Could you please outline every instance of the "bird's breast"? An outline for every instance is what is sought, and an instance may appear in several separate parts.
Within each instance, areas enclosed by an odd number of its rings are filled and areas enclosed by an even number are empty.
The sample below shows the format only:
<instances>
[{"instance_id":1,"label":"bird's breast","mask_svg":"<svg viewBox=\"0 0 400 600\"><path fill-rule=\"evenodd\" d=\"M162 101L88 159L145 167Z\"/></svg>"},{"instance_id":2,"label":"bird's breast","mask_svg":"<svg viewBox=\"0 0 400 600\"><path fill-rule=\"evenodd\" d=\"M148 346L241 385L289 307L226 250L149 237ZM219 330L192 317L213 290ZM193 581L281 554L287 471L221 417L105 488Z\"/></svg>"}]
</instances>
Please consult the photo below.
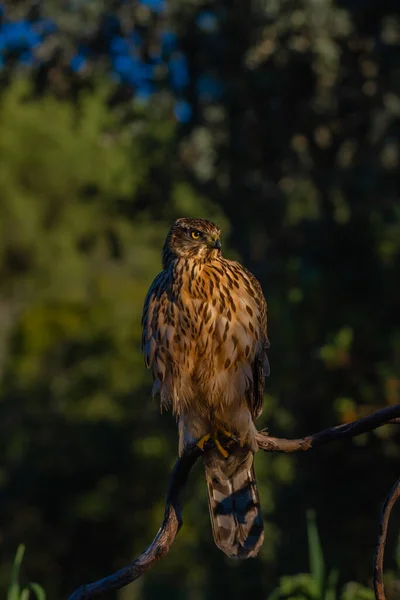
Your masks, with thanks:
<instances>
[{"instance_id":1,"label":"bird's breast","mask_svg":"<svg viewBox=\"0 0 400 600\"><path fill-rule=\"evenodd\" d=\"M248 363L253 358L260 334L257 319L258 308L254 299L245 288L240 286L240 277L234 272L229 274L222 264L188 265L181 267L178 278L179 288L175 290L177 311L180 315L179 324L179 338L182 348L182 340L185 340L186 348L190 347L193 368L200 370L224 371L230 369L237 371L240 362Z\"/></svg>"}]
</instances>

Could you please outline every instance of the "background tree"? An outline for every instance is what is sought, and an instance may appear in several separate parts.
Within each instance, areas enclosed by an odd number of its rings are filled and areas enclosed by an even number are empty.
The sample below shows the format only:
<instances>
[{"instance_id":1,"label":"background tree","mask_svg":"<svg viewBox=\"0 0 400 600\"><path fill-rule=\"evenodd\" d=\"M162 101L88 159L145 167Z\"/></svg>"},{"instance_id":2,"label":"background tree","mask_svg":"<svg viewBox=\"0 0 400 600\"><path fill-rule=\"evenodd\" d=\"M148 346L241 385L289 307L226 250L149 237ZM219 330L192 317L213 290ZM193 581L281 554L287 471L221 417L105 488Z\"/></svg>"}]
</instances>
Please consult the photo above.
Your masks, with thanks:
<instances>
[{"instance_id":1,"label":"background tree","mask_svg":"<svg viewBox=\"0 0 400 600\"><path fill-rule=\"evenodd\" d=\"M268 300L272 371L262 422L276 435L299 435L400 402L399 256L400 240L399 182L399 81L400 12L397 2L314 1L242 2L155 1L57 3L5 2L1 16L0 199L0 445L4 463L0 472L1 555L0 580L4 590L17 543L27 543L26 575L43 583L51 597L60 598L81 582L100 577L143 549L160 521L168 475L176 453L175 423L150 400L150 383L139 352L141 306L148 286L160 266L159 253L166 230L175 216L203 216L215 219L224 229L228 256L238 256L259 277ZM368 582L379 507L398 470L399 437L387 428L348 446L327 448L314 455L257 457L267 538L260 559L239 565L226 561L213 547L200 468L191 475L185 525L171 553L142 583L137 597L242 598L245 593L264 600L281 576L307 570L305 511L315 507L327 565L338 567L342 581ZM394 540L389 540L388 557L393 556ZM394 514L393 531L400 526Z\"/></svg>"}]
</instances>

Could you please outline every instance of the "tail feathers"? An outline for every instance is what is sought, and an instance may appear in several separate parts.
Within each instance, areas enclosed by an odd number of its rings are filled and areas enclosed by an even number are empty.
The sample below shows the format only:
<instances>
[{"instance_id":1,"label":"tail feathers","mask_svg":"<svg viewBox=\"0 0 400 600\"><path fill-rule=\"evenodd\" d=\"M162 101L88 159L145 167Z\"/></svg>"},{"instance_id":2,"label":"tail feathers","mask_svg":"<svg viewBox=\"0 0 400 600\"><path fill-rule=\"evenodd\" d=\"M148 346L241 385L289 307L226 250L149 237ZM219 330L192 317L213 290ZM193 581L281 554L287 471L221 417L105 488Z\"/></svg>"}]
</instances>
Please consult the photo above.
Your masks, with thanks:
<instances>
[{"instance_id":1,"label":"tail feathers","mask_svg":"<svg viewBox=\"0 0 400 600\"><path fill-rule=\"evenodd\" d=\"M213 534L216 545L231 558L247 558L256 556L263 542L264 537L263 524L253 462L253 453L247 449L238 449L227 460L212 450L204 456L204 460L210 512Z\"/></svg>"}]
</instances>

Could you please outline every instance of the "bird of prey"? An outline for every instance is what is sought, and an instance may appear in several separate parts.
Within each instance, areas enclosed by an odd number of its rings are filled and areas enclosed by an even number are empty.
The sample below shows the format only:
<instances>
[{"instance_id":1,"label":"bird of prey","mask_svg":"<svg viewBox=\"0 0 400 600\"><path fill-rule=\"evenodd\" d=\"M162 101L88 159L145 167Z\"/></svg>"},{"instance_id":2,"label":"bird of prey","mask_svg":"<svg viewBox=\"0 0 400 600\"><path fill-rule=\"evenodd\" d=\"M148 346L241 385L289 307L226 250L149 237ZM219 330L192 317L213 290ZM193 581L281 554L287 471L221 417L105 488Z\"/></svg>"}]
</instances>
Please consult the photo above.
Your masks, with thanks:
<instances>
[{"instance_id":1,"label":"bird of prey","mask_svg":"<svg viewBox=\"0 0 400 600\"><path fill-rule=\"evenodd\" d=\"M255 419L262 413L264 378L269 373L266 304L260 284L254 276L239 263L223 258L221 251L220 230L213 222L199 218L180 218L173 223L166 238L162 253L162 270L153 281L145 301L142 322L143 329L142 346L146 365L151 371L154 379L153 396L159 394L162 407L172 407L178 421L180 455L188 445L197 444L204 452L204 462L214 540L218 547L231 558L255 557L263 541L263 525L253 463L254 454L257 449Z\"/></svg>"}]
</instances>

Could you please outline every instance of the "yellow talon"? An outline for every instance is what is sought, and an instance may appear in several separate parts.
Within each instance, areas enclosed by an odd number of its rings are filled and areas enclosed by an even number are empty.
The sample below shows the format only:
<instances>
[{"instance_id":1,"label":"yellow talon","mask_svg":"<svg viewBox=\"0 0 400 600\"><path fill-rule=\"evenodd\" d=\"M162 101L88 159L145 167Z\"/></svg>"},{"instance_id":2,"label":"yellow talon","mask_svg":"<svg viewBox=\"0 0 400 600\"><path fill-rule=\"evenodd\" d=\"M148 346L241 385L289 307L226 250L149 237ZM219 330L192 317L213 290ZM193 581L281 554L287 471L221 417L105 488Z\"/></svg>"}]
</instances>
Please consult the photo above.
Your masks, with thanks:
<instances>
[{"instance_id":1,"label":"yellow talon","mask_svg":"<svg viewBox=\"0 0 400 600\"><path fill-rule=\"evenodd\" d=\"M218 430L220 432L231 441L227 443L231 446L232 441L237 443L238 441L241 448L245 445L243 440L242 439L238 439L237 435L236 435L222 427L219 427Z\"/></svg>"},{"instance_id":2,"label":"yellow talon","mask_svg":"<svg viewBox=\"0 0 400 600\"><path fill-rule=\"evenodd\" d=\"M218 441L217 433L209 433L200 438L196 445L204 452L204 447L207 442L212 439L216 447L219 452L224 458L228 458L229 452L224 448L219 440ZM219 427L218 432L222 433L226 437L230 439L235 439L235 436L230 432L224 429Z\"/></svg>"},{"instance_id":3,"label":"yellow talon","mask_svg":"<svg viewBox=\"0 0 400 600\"><path fill-rule=\"evenodd\" d=\"M217 448L220 453L225 459L228 458L229 454L223 447L217 438L215 436L214 441Z\"/></svg>"},{"instance_id":4,"label":"yellow talon","mask_svg":"<svg viewBox=\"0 0 400 600\"><path fill-rule=\"evenodd\" d=\"M210 440L211 436L211 434L209 433L205 435L197 442L197 446L203 451L204 449L204 445Z\"/></svg>"},{"instance_id":5,"label":"yellow talon","mask_svg":"<svg viewBox=\"0 0 400 600\"><path fill-rule=\"evenodd\" d=\"M220 431L223 435L227 437L227 438L234 439L235 437L231 432L227 430L222 427L218 427L218 431Z\"/></svg>"}]
</instances>

